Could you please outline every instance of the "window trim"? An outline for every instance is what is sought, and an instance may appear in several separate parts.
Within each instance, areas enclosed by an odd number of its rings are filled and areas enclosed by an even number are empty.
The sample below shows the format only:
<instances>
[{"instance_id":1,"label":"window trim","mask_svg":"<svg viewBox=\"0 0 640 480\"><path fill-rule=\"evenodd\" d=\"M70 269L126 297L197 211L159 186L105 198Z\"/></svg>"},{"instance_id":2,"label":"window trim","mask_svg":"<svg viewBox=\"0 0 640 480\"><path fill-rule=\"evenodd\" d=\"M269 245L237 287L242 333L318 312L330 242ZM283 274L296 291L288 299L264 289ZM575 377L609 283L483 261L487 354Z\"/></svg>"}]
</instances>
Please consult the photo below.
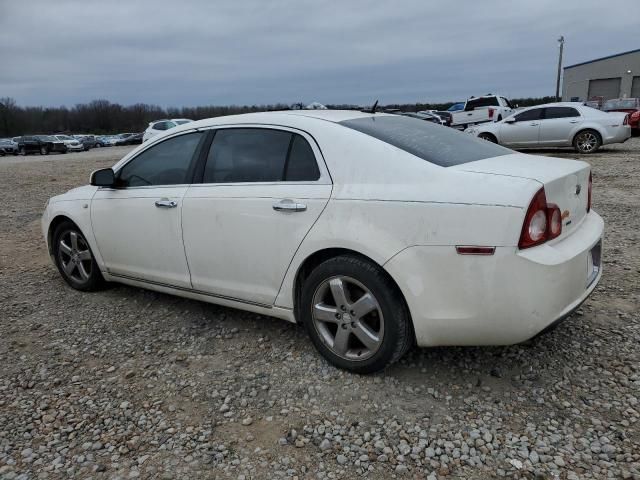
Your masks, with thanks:
<instances>
[{"instance_id":1,"label":"window trim","mask_svg":"<svg viewBox=\"0 0 640 480\"><path fill-rule=\"evenodd\" d=\"M209 141L204 143L195 169L195 173L191 187L230 186L246 186L285 185L300 185L333 184L332 180L323 155L317 142L309 133L303 130L288 126L271 124L225 124L221 125L215 125L198 129L211 131L208 137ZM320 175L317 180L301 181L288 181L284 180L278 181L256 182L229 182L203 183L204 173L208 154L214 139L216 131L230 128L258 128L270 130L283 131L302 136L309 144L313 152ZM292 142L290 142L288 153L291 147Z\"/></svg>"},{"instance_id":2,"label":"window trim","mask_svg":"<svg viewBox=\"0 0 640 480\"><path fill-rule=\"evenodd\" d=\"M147 185L127 187L98 187L101 189L124 191L139 189L166 188L171 188L188 186L193 183L196 171L197 164L204 146L208 137L207 132L204 132L200 129L191 129L186 131L182 131L163 138L159 141L154 141L128 158L126 157L111 168L114 170L114 177L117 179L122 169L137 158L143 153L152 148L171 139L181 136L193 133L203 133L202 137L189 163L188 170L188 175L191 182L180 184L158 185Z\"/></svg>"}]
</instances>

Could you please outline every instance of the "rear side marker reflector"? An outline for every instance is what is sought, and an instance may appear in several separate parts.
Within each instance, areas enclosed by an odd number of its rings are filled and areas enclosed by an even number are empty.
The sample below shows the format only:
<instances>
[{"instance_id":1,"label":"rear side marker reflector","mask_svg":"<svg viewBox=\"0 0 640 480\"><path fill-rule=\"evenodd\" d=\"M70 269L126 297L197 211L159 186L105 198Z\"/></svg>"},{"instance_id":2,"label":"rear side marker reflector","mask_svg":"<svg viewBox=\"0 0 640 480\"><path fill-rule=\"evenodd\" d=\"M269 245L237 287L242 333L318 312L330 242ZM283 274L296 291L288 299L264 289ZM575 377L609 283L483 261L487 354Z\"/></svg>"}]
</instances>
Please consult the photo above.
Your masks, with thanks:
<instances>
[{"instance_id":1,"label":"rear side marker reflector","mask_svg":"<svg viewBox=\"0 0 640 480\"><path fill-rule=\"evenodd\" d=\"M495 252L495 247L475 246L456 246L456 252L461 255L493 255Z\"/></svg>"}]
</instances>

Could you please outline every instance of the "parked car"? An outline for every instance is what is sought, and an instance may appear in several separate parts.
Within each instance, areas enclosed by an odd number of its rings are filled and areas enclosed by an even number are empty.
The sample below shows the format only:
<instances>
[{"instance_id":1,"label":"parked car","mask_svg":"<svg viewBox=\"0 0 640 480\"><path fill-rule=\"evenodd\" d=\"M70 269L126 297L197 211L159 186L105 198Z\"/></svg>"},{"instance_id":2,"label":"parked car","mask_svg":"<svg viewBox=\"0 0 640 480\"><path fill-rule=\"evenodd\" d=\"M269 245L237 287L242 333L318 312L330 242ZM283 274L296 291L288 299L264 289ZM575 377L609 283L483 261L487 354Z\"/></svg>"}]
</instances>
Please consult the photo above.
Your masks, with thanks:
<instances>
[{"instance_id":1,"label":"parked car","mask_svg":"<svg viewBox=\"0 0 640 480\"><path fill-rule=\"evenodd\" d=\"M620 98L618 99L613 99L605 101L602 107L602 110L608 112L624 112L629 114L628 122L632 132L632 135L640 135L640 98Z\"/></svg>"},{"instance_id":2,"label":"parked car","mask_svg":"<svg viewBox=\"0 0 640 480\"><path fill-rule=\"evenodd\" d=\"M455 103L448 108L447 111L448 112L452 113L454 112L463 111L465 107L465 102L458 102L460 103Z\"/></svg>"},{"instance_id":3,"label":"parked car","mask_svg":"<svg viewBox=\"0 0 640 480\"><path fill-rule=\"evenodd\" d=\"M143 135L142 133L126 133L118 136L114 145L119 146L132 145L141 144Z\"/></svg>"},{"instance_id":4,"label":"parked car","mask_svg":"<svg viewBox=\"0 0 640 480\"><path fill-rule=\"evenodd\" d=\"M189 119L179 118L177 119L163 119L152 122L150 122L148 127L145 131L143 135L143 142L145 142L154 136L162 133L167 130L186 123L193 122Z\"/></svg>"},{"instance_id":5,"label":"parked car","mask_svg":"<svg viewBox=\"0 0 640 480\"><path fill-rule=\"evenodd\" d=\"M574 147L577 152L586 154L595 152L601 145L624 142L631 136L626 113L608 113L574 102L562 102L535 106L524 109L498 123L488 123L468 128L466 132L492 142L515 148L566 147Z\"/></svg>"},{"instance_id":6,"label":"parked car","mask_svg":"<svg viewBox=\"0 0 640 480\"><path fill-rule=\"evenodd\" d=\"M0 139L0 155L10 154L17 155L18 153L18 144L10 138Z\"/></svg>"},{"instance_id":7,"label":"parked car","mask_svg":"<svg viewBox=\"0 0 640 480\"><path fill-rule=\"evenodd\" d=\"M103 147L109 147L114 145L115 143L115 138L112 136L107 135L103 136L97 137L98 141L101 145Z\"/></svg>"},{"instance_id":8,"label":"parked car","mask_svg":"<svg viewBox=\"0 0 640 480\"><path fill-rule=\"evenodd\" d=\"M427 114L433 116L437 116L440 124L447 126L451 125L452 116L450 112L445 111L429 110L419 111L418 110L417 114Z\"/></svg>"},{"instance_id":9,"label":"parked car","mask_svg":"<svg viewBox=\"0 0 640 480\"><path fill-rule=\"evenodd\" d=\"M377 371L397 360L412 346L513 344L530 338L570 314L589 296L601 277L602 218L591 209L591 174L587 162L525 155L453 130L405 116L331 110L266 112L202 120L175 128L137 147L112 167L92 172L90 184L49 199L41 222L48 249L64 280L77 290L95 290L108 280L233 307L304 324L315 346L333 365L363 373Z\"/></svg>"},{"instance_id":10,"label":"parked car","mask_svg":"<svg viewBox=\"0 0 640 480\"><path fill-rule=\"evenodd\" d=\"M64 142L53 136L43 135L31 135L27 136L18 137L18 151L20 155L26 155L30 153L39 153L42 155L47 155L52 152L65 153L67 152L67 148Z\"/></svg>"},{"instance_id":11,"label":"parked car","mask_svg":"<svg viewBox=\"0 0 640 480\"><path fill-rule=\"evenodd\" d=\"M494 122L499 121L509 116L514 112L514 108L506 98L501 96L489 94L481 97L472 97L466 102L463 110L458 112L453 112L451 126L464 129L471 125L488 122Z\"/></svg>"},{"instance_id":12,"label":"parked car","mask_svg":"<svg viewBox=\"0 0 640 480\"><path fill-rule=\"evenodd\" d=\"M94 135L74 135L73 137L81 143L85 151L101 146L97 139Z\"/></svg>"},{"instance_id":13,"label":"parked car","mask_svg":"<svg viewBox=\"0 0 640 480\"><path fill-rule=\"evenodd\" d=\"M77 152L84 151L84 147L82 143L78 140L68 135L54 135L55 138L64 143L68 151L73 152Z\"/></svg>"}]
</instances>

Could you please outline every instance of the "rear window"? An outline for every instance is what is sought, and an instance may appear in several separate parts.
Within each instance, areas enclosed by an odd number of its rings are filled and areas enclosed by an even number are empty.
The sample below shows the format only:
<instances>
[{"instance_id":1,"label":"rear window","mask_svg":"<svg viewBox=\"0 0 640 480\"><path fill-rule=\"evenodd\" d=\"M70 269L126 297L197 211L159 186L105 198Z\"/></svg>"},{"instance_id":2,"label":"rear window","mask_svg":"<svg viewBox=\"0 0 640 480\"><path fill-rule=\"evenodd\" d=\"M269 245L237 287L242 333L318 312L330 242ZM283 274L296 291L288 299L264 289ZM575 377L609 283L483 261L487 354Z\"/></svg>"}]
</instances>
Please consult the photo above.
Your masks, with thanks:
<instances>
[{"instance_id":1,"label":"rear window","mask_svg":"<svg viewBox=\"0 0 640 480\"><path fill-rule=\"evenodd\" d=\"M638 102L637 104L637 99L634 98L630 99L618 99L608 100L604 103L603 108L604 110L623 109L632 109L637 108Z\"/></svg>"},{"instance_id":2,"label":"rear window","mask_svg":"<svg viewBox=\"0 0 640 480\"><path fill-rule=\"evenodd\" d=\"M478 108L482 108L492 106L499 106L498 98L494 96L492 97L484 97L473 99L467 100L465 107L465 111L470 111L474 110Z\"/></svg>"},{"instance_id":3,"label":"rear window","mask_svg":"<svg viewBox=\"0 0 640 480\"><path fill-rule=\"evenodd\" d=\"M339 122L340 124L371 136L416 156L433 164L445 167L453 166L493 157L511 154L511 150L450 128L408 117L398 116L373 116Z\"/></svg>"}]
</instances>

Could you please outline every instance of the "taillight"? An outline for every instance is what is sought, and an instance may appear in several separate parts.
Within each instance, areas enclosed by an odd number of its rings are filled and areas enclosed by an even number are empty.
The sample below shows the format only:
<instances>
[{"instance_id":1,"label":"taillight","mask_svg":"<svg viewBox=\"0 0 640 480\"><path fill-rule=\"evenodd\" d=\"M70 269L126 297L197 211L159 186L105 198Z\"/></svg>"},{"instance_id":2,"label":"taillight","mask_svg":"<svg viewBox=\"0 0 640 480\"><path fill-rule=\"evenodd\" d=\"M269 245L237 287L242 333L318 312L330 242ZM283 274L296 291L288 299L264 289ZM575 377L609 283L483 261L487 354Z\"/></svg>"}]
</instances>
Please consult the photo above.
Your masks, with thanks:
<instances>
[{"instance_id":1,"label":"taillight","mask_svg":"<svg viewBox=\"0 0 640 480\"><path fill-rule=\"evenodd\" d=\"M591 171L589 175L588 186L588 192L587 209L587 213L589 212L591 208L592 196L592 175Z\"/></svg>"},{"instance_id":2,"label":"taillight","mask_svg":"<svg viewBox=\"0 0 640 480\"><path fill-rule=\"evenodd\" d=\"M488 109L489 119L492 119L494 114L494 109L492 108L490 108Z\"/></svg>"},{"instance_id":3,"label":"taillight","mask_svg":"<svg viewBox=\"0 0 640 480\"><path fill-rule=\"evenodd\" d=\"M562 232L562 223L561 212L558 206L554 204L547 204L545 191L542 187L534 196L530 204L525 217L518 246L520 249L524 249L539 245L551 239L558 237Z\"/></svg>"}]
</instances>

